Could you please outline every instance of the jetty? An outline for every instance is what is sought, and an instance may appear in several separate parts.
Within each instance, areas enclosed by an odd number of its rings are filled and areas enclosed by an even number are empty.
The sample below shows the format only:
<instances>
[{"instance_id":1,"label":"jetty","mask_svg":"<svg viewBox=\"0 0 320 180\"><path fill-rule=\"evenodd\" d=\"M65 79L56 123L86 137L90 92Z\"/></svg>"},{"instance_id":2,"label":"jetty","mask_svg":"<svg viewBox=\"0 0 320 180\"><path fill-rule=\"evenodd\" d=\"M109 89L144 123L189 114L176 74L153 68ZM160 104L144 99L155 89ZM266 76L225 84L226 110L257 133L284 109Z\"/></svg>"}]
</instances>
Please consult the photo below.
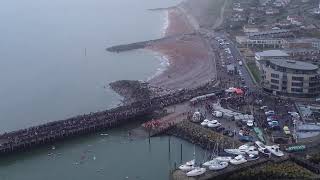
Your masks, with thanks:
<instances>
[{"instance_id":1,"label":"jetty","mask_svg":"<svg viewBox=\"0 0 320 180\"><path fill-rule=\"evenodd\" d=\"M113 46L106 48L107 51L112 52L118 52L116 53L127 51L133 50L140 49L144 48L152 44L153 43L159 42L171 39L176 38L182 37L188 35L193 35L196 33L189 33L187 34L183 34L168 36L162 38L151 40L136 42L132 43L124 44Z\"/></svg>"},{"instance_id":2,"label":"jetty","mask_svg":"<svg viewBox=\"0 0 320 180\"><path fill-rule=\"evenodd\" d=\"M197 96L217 91L219 90L214 87L215 82L210 82L194 89L182 89L169 94L140 101L135 102L128 105L120 106L119 107L103 111L77 116L63 120L56 121L28 128L6 133L0 135L0 155L6 155L14 152L23 151L33 148L40 145L48 144L71 137L74 137L82 135L101 131L119 126L126 122L129 122L137 120L142 117L146 117L152 115L152 113L158 110L161 110L165 107L175 104L181 103L191 99Z\"/></svg>"}]
</instances>

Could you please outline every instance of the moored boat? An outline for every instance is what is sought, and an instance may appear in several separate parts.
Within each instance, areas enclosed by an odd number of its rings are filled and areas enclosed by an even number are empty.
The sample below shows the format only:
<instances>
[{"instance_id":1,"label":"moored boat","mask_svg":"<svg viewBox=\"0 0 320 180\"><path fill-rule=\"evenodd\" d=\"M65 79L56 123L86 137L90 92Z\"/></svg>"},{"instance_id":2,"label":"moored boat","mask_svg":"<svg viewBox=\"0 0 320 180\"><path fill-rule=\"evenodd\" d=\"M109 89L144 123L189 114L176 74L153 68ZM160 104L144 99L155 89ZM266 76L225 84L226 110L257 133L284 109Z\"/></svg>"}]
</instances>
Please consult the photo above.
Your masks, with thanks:
<instances>
[{"instance_id":1,"label":"moored boat","mask_svg":"<svg viewBox=\"0 0 320 180\"><path fill-rule=\"evenodd\" d=\"M279 146L277 145L274 145L270 146L266 146L266 149L272 153L274 155L278 157L280 157L284 156L284 153L281 151Z\"/></svg>"},{"instance_id":2,"label":"moored boat","mask_svg":"<svg viewBox=\"0 0 320 180\"><path fill-rule=\"evenodd\" d=\"M235 159L230 160L230 163L234 165L237 165L242 164L247 162L247 160L243 157L245 156L239 155L234 158Z\"/></svg>"},{"instance_id":3,"label":"moored boat","mask_svg":"<svg viewBox=\"0 0 320 180\"><path fill-rule=\"evenodd\" d=\"M196 168L186 173L186 174L188 177L192 177L199 176L205 173L206 172L206 168L196 167Z\"/></svg>"},{"instance_id":4,"label":"moored boat","mask_svg":"<svg viewBox=\"0 0 320 180\"><path fill-rule=\"evenodd\" d=\"M214 164L210 166L209 165L209 170L221 170L225 168L229 165L228 162L219 162L215 164Z\"/></svg>"}]
</instances>

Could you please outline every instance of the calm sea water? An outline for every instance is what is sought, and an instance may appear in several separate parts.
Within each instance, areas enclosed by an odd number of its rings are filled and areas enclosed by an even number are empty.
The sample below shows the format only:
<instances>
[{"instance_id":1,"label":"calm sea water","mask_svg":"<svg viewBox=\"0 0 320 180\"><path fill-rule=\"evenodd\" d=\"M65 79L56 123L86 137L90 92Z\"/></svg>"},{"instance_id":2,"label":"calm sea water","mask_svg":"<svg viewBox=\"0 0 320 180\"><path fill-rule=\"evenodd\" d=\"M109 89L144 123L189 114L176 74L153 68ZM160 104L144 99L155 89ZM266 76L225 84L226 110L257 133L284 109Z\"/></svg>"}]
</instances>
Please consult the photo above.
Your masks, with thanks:
<instances>
[{"instance_id":1,"label":"calm sea water","mask_svg":"<svg viewBox=\"0 0 320 180\"><path fill-rule=\"evenodd\" d=\"M164 12L152 12L145 10L149 8L165 7L177 4L181 0L41 0L32 0L28 1L14 0L2 0L0 8L0 114L0 132L9 131L27 127L80 114L101 110L115 106L119 103L121 98L109 89L105 88L109 82L122 79L133 79L146 80L154 74L161 65L159 58L147 51L138 51L116 54L106 52L105 48L112 45L162 37L165 18ZM128 139L127 130L133 128L139 124L135 124L107 132L109 136L95 135L55 144L56 149L52 150L50 146L6 158L0 159L0 180L54 180L59 179L66 180L109 179L107 180L136 179L168 180L168 171L174 162L180 162L180 143L184 146L183 158L187 160L192 157L193 145L174 138L171 139L171 154L168 153L168 137L152 138L149 145L148 139L142 138ZM198 158L201 159L202 151L198 149Z\"/></svg>"}]
</instances>

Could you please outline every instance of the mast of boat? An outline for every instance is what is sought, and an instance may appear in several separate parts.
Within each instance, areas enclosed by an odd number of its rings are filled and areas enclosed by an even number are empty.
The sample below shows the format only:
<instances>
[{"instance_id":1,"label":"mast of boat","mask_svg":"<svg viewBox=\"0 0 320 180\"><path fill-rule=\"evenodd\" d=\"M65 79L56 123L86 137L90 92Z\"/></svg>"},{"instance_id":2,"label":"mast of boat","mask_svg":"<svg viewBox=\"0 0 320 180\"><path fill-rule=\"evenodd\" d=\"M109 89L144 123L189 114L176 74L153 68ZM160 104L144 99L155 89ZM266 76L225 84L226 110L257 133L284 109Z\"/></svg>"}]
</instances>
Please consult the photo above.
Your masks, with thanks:
<instances>
[{"instance_id":1,"label":"mast of boat","mask_svg":"<svg viewBox=\"0 0 320 180\"><path fill-rule=\"evenodd\" d=\"M84 51L85 57L87 56L87 51L86 47Z\"/></svg>"}]
</instances>

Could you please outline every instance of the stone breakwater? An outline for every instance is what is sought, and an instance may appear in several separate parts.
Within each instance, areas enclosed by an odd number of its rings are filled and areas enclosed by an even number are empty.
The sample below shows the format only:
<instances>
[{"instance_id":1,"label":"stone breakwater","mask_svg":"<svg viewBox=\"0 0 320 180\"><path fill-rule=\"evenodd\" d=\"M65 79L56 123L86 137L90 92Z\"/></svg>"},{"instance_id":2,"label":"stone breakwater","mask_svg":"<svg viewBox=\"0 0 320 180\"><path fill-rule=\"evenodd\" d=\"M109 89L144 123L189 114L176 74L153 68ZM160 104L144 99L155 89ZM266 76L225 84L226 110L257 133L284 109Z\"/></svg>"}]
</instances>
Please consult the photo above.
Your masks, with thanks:
<instances>
[{"instance_id":1,"label":"stone breakwater","mask_svg":"<svg viewBox=\"0 0 320 180\"><path fill-rule=\"evenodd\" d=\"M215 90L218 90L213 86L215 82L211 82L199 87L195 89L183 89L167 95L157 97L143 101L139 101L123 106L104 111L77 116L63 120L56 121L16 131L5 133L0 136L0 155L12 153L18 151L23 151L43 144L47 144L70 137L101 131L102 130L116 127L126 122L135 120L140 117L150 115L155 111L171 105L181 103L199 95L206 94Z\"/></svg>"},{"instance_id":2,"label":"stone breakwater","mask_svg":"<svg viewBox=\"0 0 320 180\"><path fill-rule=\"evenodd\" d=\"M223 148L230 148L233 146L237 147L241 145L240 141L236 141L231 138L215 132L209 129L203 127L197 124L191 122L187 120L185 120L174 127L167 131L167 134L179 137L192 143L198 145L203 148L206 149L210 150L214 148L218 143L219 151L223 153Z\"/></svg>"}]
</instances>

